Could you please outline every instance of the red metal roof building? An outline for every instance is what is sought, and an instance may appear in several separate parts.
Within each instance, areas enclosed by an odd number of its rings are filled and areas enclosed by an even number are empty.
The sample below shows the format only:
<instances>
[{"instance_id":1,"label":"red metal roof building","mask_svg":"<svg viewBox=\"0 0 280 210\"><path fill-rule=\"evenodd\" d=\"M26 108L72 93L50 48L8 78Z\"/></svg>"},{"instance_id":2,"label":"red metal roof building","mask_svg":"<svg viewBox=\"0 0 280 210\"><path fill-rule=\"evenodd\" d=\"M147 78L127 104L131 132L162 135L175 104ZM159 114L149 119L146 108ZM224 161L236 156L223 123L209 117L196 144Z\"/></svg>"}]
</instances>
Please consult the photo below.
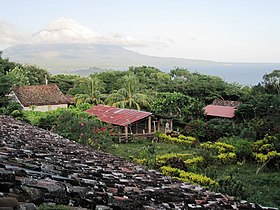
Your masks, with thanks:
<instances>
[{"instance_id":1,"label":"red metal roof building","mask_svg":"<svg viewBox=\"0 0 280 210\"><path fill-rule=\"evenodd\" d=\"M225 106L213 105L209 105L205 107L204 108L205 114L208 116L220 117L227 118L233 118L235 116L235 112L236 108L231 106Z\"/></svg>"},{"instance_id":2,"label":"red metal roof building","mask_svg":"<svg viewBox=\"0 0 280 210\"><path fill-rule=\"evenodd\" d=\"M101 121L115 125L122 126L126 126L152 115L152 113L130 109L123 109L109 106L105 105L97 105L85 111L87 112L91 115L96 115Z\"/></svg>"},{"instance_id":3,"label":"red metal roof building","mask_svg":"<svg viewBox=\"0 0 280 210\"><path fill-rule=\"evenodd\" d=\"M101 121L117 126L124 127L124 131L122 128L120 133L124 132L125 139L127 140L129 135L130 134L135 133L133 134L138 134L142 131L142 134L150 134L152 133L151 122L151 117L152 113L130 109L123 109L109 106L105 105L98 105L86 110L90 115L94 115L98 117Z\"/></svg>"}]
</instances>

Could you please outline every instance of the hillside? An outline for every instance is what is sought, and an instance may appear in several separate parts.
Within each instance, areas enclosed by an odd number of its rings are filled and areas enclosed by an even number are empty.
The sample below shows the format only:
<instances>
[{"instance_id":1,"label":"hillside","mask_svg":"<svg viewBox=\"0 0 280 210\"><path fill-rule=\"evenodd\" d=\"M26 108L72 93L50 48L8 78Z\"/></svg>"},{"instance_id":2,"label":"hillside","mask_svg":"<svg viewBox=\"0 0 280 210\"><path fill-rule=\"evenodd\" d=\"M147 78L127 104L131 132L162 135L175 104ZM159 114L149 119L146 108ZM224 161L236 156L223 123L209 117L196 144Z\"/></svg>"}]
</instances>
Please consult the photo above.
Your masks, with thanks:
<instances>
[{"instance_id":1,"label":"hillside","mask_svg":"<svg viewBox=\"0 0 280 210\"><path fill-rule=\"evenodd\" d=\"M215 62L210 61L174 58L166 58L143 55L116 45L94 44L40 44L36 45L18 45L5 49L3 55L5 57L9 57L12 61L34 64L47 68L51 72L55 70L71 70L84 69L92 67L119 69L125 69L131 66L147 65L165 68L172 68L175 66L194 66L217 65Z\"/></svg>"},{"instance_id":2,"label":"hillside","mask_svg":"<svg viewBox=\"0 0 280 210\"><path fill-rule=\"evenodd\" d=\"M34 64L47 69L51 73L55 74L64 73L71 73L85 76L95 72L103 71L108 69L117 70L125 70L130 66L140 66L144 65L149 66L153 66L162 70L163 71L168 72L175 67L186 68L191 71L205 74L218 76L229 82L237 82L241 84L256 84L261 81L263 75L276 69L280 69L280 63L227 63L211 61L179 58L150 56L141 54L116 45L96 44L38 44L36 45L16 45L3 50L3 57L8 57L11 61L15 61L21 63Z\"/></svg>"}]
</instances>

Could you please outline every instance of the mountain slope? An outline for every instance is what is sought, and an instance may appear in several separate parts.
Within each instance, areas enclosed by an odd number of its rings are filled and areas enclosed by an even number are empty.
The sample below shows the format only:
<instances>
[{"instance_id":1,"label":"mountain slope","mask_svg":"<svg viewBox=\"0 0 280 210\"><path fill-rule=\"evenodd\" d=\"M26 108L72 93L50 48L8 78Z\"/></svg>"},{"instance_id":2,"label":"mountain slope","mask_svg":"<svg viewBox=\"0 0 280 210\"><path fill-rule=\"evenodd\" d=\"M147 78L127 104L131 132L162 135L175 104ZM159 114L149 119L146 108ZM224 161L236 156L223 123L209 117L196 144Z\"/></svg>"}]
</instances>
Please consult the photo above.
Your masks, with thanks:
<instances>
[{"instance_id":1,"label":"mountain slope","mask_svg":"<svg viewBox=\"0 0 280 210\"><path fill-rule=\"evenodd\" d=\"M236 82L249 85L256 84L261 81L264 74L280 68L280 63L228 63L200 60L177 58L148 56L132 51L116 45L102 44L34 44L32 45L18 45L5 49L3 53L3 57L8 57L12 61L23 63L34 64L47 69L51 73L55 74L60 73L73 73L86 76L94 72L101 71L105 69L123 70L127 70L129 66L139 66L144 65L149 66L153 66L167 72L176 67L186 68L191 71L195 71L204 74L219 76L229 82Z\"/></svg>"},{"instance_id":2,"label":"mountain slope","mask_svg":"<svg viewBox=\"0 0 280 210\"><path fill-rule=\"evenodd\" d=\"M176 58L166 58L143 55L116 45L94 44L40 44L36 45L18 45L5 49L3 53L3 57L8 57L13 61L24 63L35 64L46 68L51 71L56 70L69 70L84 69L92 67L119 69L125 69L130 66L149 65L161 68L172 68L175 66L185 66L217 65L216 62L200 60L196 60Z\"/></svg>"}]
</instances>

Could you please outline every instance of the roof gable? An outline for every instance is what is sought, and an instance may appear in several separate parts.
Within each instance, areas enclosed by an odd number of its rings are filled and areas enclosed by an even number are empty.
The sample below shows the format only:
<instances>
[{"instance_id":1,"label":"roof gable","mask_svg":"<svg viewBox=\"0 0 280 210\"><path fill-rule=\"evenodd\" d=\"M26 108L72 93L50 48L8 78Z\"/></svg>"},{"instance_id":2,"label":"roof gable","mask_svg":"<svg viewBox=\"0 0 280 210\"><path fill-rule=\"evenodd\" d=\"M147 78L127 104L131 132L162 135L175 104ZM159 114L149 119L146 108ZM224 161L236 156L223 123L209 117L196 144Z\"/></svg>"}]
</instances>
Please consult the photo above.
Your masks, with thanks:
<instances>
[{"instance_id":1,"label":"roof gable","mask_svg":"<svg viewBox=\"0 0 280 210\"><path fill-rule=\"evenodd\" d=\"M46 105L69 104L69 99L63 94L57 86L56 84L51 84L49 85L43 85L23 86L17 86L13 87L13 92L14 92L16 96L23 106L28 107L33 105L37 106Z\"/></svg>"},{"instance_id":2,"label":"roof gable","mask_svg":"<svg viewBox=\"0 0 280 210\"><path fill-rule=\"evenodd\" d=\"M96 115L101 121L115 125L122 126L126 126L140 120L145 118L151 115L151 113L149 112L140 111L131 109L123 109L109 106L105 105L97 105L85 111L87 112L91 115Z\"/></svg>"},{"instance_id":3,"label":"roof gable","mask_svg":"<svg viewBox=\"0 0 280 210\"><path fill-rule=\"evenodd\" d=\"M210 105L209 105L205 107L204 110L207 116L212 116L228 118L233 118L235 115L235 109L236 111L235 107L227 106Z\"/></svg>"}]
</instances>

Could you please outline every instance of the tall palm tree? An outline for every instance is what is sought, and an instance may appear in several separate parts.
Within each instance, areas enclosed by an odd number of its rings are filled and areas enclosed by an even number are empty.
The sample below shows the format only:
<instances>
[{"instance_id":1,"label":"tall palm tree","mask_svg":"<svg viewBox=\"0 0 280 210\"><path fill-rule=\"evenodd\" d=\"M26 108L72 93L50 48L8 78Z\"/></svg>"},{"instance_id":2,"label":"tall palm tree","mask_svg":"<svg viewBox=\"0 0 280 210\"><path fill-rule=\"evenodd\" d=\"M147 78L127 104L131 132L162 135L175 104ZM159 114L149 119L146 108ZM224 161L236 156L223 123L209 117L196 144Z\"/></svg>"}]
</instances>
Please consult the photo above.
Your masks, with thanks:
<instances>
[{"instance_id":1,"label":"tall palm tree","mask_svg":"<svg viewBox=\"0 0 280 210\"><path fill-rule=\"evenodd\" d=\"M87 103L95 105L104 103L102 99L103 98L103 94L102 96L101 92L104 88L104 84L102 80L101 80L95 75L91 75L89 76L90 80L90 94L76 94L75 97L75 101L77 105L81 104L82 103Z\"/></svg>"},{"instance_id":2,"label":"tall palm tree","mask_svg":"<svg viewBox=\"0 0 280 210\"><path fill-rule=\"evenodd\" d=\"M135 76L131 74L128 75L124 77L125 87L122 88L118 90L113 91L107 98L105 101L105 104L121 108L127 108L131 109L133 108L138 110L142 107L148 107L150 106L150 102L149 98L146 94L140 93L138 92L139 88L139 82Z\"/></svg>"}]
</instances>

